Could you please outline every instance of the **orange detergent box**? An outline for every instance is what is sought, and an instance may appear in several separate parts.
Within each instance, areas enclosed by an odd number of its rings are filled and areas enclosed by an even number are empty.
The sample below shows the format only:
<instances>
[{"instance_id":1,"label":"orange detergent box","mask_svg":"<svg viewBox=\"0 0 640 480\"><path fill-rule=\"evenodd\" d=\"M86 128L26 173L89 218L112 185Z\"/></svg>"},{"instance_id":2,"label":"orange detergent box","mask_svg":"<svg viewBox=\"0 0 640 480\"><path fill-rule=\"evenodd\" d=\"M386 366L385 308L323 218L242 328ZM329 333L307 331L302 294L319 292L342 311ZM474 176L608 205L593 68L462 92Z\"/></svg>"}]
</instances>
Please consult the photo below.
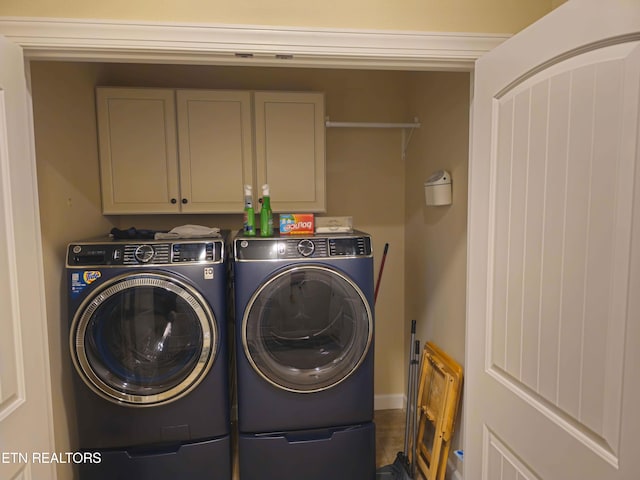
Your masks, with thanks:
<instances>
[{"instance_id":1,"label":"orange detergent box","mask_svg":"<svg viewBox=\"0 0 640 480\"><path fill-rule=\"evenodd\" d=\"M279 214L280 230L280 235L314 234L314 214Z\"/></svg>"}]
</instances>

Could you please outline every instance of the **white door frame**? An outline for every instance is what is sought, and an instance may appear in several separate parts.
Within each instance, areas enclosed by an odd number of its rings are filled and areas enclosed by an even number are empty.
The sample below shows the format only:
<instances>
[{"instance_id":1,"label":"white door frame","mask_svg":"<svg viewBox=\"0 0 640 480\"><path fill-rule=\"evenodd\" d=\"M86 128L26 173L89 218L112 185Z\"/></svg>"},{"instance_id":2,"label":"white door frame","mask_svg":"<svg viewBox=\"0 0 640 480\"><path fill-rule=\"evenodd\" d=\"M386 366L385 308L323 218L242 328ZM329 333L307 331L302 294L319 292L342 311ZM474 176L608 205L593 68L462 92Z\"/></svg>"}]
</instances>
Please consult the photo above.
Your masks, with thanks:
<instances>
[{"instance_id":1,"label":"white door frame","mask_svg":"<svg viewBox=\"0 0 640 480\"><path fill-rule=\"evenodd\" d=\"M38 208L32 111L27 89L29 81L24 69L23 52L19 46L0 37L0 290L0 324L2 331L0 343L0 449L4 450L0 464L0 478L55 479L55 464L42 460L41 454L54 451L54 437L47 332L45 320L45 304L42 249Z\"/></svg>"},{"instance_id":2,"label":"white door frame","mask_svg":"<svg viewBox=\"0 0 640 480\"><path fill-rule=\"evenodd\" d=\"M42 18L0 17L0 34L23 48L26 60L90 61L147 63L298 67L405 70L472 71L475 60L511 36L503 34L491 34L342 29L237 25L160 23Z\"/></svg>"},{"instance_id":3,"label":"white door frame","mask_svg":"<svg viewBox=\"0 0 640 480\"><path fill-rule=\"evenodd\" d=\"M511 35L464 33L442 33L399 31L380 31L235 25L157 23L40 18L0 17L0 35L22 47L24 53L27 90L31 91L29 62L34 60L218 65L399 70L414 71L449 71L472 72L477 59L506 40ZM39 217L37 204L34 211L25 212L25 215ZM35 172L35 155L31 155L31 167ZM40 246L41 238L33 239ZM34 138L32 123L30 137Z\"/></svg>"}]
</instances>

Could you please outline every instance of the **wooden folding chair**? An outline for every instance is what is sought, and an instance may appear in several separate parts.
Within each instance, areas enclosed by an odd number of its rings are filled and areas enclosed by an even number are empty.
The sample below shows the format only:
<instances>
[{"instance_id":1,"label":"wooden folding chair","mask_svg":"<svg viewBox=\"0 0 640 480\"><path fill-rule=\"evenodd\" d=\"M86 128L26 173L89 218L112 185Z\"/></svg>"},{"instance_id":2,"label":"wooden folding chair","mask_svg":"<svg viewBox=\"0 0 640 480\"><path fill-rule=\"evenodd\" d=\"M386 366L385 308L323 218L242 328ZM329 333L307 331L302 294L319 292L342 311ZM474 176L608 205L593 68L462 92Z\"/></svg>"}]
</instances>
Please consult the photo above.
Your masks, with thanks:
<instances>
[{"instance_id":1,"label":"wooden folding chair","mask_svg":"<svg viewBox=\"0 0 640 480\"><path fill-rule=\"evenodd\" d=\"M429 342L425 345L422 356L418 396L418 405L419 425L417 439L416 463L420 471L426 480L444 480L447 460L457 412L462 382L462 367L454 360L433 343Z\"/></svg>"}]
</instances>

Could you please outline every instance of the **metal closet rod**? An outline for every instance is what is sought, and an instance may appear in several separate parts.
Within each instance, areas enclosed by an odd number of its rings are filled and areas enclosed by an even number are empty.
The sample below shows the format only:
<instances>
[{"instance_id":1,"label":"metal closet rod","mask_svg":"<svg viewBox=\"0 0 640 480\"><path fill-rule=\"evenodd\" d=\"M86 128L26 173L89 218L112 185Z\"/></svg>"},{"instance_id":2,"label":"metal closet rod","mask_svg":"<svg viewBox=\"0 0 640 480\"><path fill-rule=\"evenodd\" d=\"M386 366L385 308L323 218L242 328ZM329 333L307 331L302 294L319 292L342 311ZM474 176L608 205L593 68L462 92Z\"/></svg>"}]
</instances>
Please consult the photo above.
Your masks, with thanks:
<instances>
[{"instance_id":1,"label":"metal closet rod","mask_svg":"<svg viewBox=\"0 0 640 480\"><path fill-rule=\"evenodd\" d=\"M419 128L421 125L416 118L414 123L392 123L370 122L339 122L331 121L327 118L325 125L327 127L350 128Z\"/></svg>"}]
</instances>

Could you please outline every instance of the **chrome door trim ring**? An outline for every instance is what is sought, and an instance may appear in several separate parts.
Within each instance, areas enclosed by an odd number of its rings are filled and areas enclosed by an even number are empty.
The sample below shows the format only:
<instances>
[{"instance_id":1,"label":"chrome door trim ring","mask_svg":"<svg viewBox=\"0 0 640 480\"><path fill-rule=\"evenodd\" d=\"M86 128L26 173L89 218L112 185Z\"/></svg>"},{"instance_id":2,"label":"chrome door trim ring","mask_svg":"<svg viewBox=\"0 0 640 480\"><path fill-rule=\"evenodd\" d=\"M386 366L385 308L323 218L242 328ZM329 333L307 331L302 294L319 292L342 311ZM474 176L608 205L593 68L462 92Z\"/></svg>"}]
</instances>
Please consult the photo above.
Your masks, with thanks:
<instances>
[{"instance_id":1,"label":"chrome door trim ring","mask_svg":"<svg viewBox=\"0 0 640 480\"><path fill-rule=\"evenodd\" d=\"M218 327L212 310L205 299L196 289L175 276L161 272L138 272L132 273L125 273L108 280L82 302L74 315L70 330L70 352L74 367L82 380L93 392L112 403L134 407L146 407L169 403L185 396L201 383L213 365L217 352ZM101 379L92 369L85 350L84 339L87 326L95 311L105 300L122 291L141 286L165 288L179 296L192 307L199 321L203 332L202 349L196 365L185 379L175 386L161 393L150 395L135 395L116 390Z\"/></svg>"},{"instance_id":2,"label":"chrome door trim ring","mask_svg":"<svg viewBox=\"0 0 640 480\"><path fill-rule=\"evenodd\" d=\"M341 383L351 376L360 366L364 361L371 347L374 325L372 312L368 300L360 288L349 278L335 269L328 267L308 263L303 265L289 266L260 285L258 289L251 296L244 310L242 324L242 344L245 355L254 371L260 375L265 381L279 389L295 393L315 393L330 389ZM316 270L323 271L336 276L348 283L354 289L361 299L366 310L368 322L368 335L365 347L360 357L351 370L337 381L329 385L319 388L307 390L295 389L279 384L264 374L254 361L248 347L247 336L247 324L249 315L256 300L265 288L280 278L290 273L304 270Z\"/></svg>"}]
</instances>

